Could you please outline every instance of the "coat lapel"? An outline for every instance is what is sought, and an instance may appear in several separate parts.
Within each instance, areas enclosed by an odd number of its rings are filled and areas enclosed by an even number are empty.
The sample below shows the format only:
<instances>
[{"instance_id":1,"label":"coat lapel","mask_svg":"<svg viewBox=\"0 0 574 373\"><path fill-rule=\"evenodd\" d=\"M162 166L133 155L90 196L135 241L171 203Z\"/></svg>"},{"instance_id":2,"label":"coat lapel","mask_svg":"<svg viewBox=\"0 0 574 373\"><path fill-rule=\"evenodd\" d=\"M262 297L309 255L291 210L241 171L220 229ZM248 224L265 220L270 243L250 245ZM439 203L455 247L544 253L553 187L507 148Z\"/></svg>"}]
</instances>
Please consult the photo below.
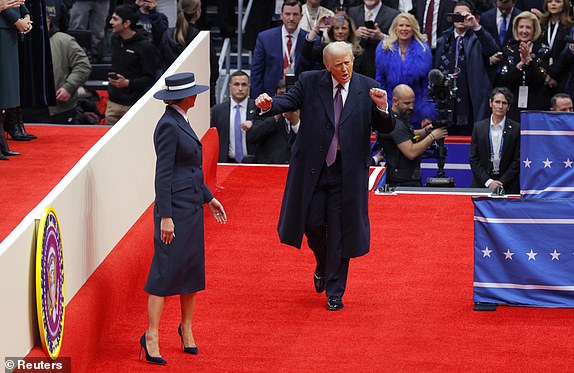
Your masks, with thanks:
<instances>
[{"instance_id":1,"label":"coat lapel","mask_svg":"<svg viewBox=\"0 0 574 373\"><path fill-rule=\"evenodd\" d=\"M322 103L329 119L332 125L334 126L334 106L332 92L333 94L333 88L331 76L330 72L326 72L323 76L319 83L320 87L318 91Z\"/></svg>"},{"instance_id":2,"label":"coat lapel","mask_svg":"<svg viewBox=\"0 0 574 373\"><path fill-rule=\"evenodd\" d=\"M360 83L358 79L352 78L349 85L349 91L345 102L343 108L340 119L339 125L343 125L348 117L353 111L353 110L358 104L360 100L361 89L360 88Z\"/></svg>"},{"instance_id":3,"label":"coat lapel","mask_svg":"<svg viewBox=\"0 0 574 373\"><path fill-rule=\"evenodd\" d=\"M176 120L178 125L184 132L190 136L195 140L200 143L199 139L193 130L190 124L174 109L172 109L173 111L172 115Z\"/></svg>"}]
</instances>

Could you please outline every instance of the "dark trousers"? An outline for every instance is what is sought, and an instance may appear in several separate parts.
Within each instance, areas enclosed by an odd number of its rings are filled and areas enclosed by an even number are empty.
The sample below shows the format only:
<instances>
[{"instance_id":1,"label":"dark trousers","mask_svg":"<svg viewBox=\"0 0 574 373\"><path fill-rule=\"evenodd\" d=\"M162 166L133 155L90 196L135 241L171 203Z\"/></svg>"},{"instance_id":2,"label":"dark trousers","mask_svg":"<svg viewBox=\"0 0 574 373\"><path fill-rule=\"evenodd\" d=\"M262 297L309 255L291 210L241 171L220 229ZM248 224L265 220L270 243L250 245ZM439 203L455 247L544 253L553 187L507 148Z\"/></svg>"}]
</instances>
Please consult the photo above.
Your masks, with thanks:
<instances>
[{"instance_id":1,"label":"dark trousers","mask_svg":"<svg viewBox=\"0 0 574 373\"><path fill-rule=\"evenodd\" d=\"M330 167L324 166L321 172L317 186L313 194L307 216L305 231L309 247L313 250L317 263L316 271L318 275L326 277L326 296L342 296L345 292L349 263L349 258L342 258L342 178L340 152L338 153L336 160Z\"/></svg>"}]
</instances>

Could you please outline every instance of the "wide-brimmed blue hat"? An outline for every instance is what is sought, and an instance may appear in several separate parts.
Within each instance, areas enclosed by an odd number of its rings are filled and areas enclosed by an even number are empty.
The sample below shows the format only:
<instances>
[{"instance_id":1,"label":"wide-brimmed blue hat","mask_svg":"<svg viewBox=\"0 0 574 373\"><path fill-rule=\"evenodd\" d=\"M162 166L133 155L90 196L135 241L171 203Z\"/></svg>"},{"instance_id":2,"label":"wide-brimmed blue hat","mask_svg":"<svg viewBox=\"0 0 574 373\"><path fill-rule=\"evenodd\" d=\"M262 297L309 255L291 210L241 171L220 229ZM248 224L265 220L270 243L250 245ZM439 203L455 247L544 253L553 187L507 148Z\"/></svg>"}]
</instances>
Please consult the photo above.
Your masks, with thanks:
<instances>
[{"instance_id":1,"label":"wide-brimmed blue hat","mask_svg":"<svg viewBox=\"0 0 574 373\"><path fill-rule=\"evenodd\" d=\"M165 84L166 88L157 92L153 96L154 98L162 100L177 100L196 95L203 92L207 91L210 87L202 85L197 85L195 82L195 78L193 73L178 73L165 78Z\"/></svg>"}]
</instances>

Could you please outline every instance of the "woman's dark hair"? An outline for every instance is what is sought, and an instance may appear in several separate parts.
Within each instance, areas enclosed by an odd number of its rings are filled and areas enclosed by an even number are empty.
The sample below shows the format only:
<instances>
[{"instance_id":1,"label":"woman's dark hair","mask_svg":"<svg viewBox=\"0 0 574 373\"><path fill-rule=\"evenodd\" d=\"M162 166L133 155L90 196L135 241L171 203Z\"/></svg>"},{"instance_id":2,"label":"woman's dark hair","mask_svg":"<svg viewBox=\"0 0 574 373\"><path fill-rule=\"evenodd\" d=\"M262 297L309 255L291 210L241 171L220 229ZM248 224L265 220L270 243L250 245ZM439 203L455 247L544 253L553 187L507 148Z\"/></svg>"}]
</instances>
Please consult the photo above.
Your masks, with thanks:
<instances>
[{"instance_id":1,"label":"woman's dark hair","mask_svg":"<svg viewBox=\"0 0 574 373\"><path fill-rule=\"evenodd\" d=\"M137 23L139 19L139 13L137 9L134 5L130 4L123 4L117 6L114 10L114 12L118 17L122 19L122 23L123 22L130 20L130 28L135 31Z\"/></svg>"},{"instance_id":2,"label":"woman's dark hair","mask_svg":"<svg viewBox=\"0 0 574 373\"><path fill-rule=\"evenodd\" d=\"M489 98L491 102L497 94L501 94L505 97L508 102L509 105L511 105L513 101L513 95L511 91L508 88L504 87L495 87L491 92Z\"/></svg>"},{"instance_id":3,"label":"woman's dark hair","mask_svg":"<svg viewBox=\"0 0 574 373\"><path fill-rule=\"evenodd\" d=\"M346 14L338 15L334 16L334 21L332 25L328 28L327 33L330 42L335 41L334 32L335 27L341 20L347 24L349 28L349 33L348 37L346 41L352 44L353 48L353 55L357 56L361 55L363 51L359 43L360 43L359 37L357 35L356 28L353 20Z\"/></svg>"}]
</instances>

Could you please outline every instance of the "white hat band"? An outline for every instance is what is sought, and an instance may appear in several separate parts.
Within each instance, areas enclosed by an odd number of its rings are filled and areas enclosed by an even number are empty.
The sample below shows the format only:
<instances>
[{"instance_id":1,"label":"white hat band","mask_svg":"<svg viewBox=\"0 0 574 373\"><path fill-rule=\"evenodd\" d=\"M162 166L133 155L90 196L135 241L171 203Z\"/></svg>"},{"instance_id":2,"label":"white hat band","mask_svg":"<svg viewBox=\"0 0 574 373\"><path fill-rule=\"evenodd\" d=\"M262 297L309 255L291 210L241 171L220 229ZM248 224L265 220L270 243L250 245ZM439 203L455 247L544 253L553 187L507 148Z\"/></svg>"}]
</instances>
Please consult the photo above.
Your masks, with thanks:
<instances>
[{"instance_id":1,"label":"white hat band","mask_svg":"<svg viewBox=\"0 0 574 373\"><path fill-rule=\"evenodd\" d=\"M176 91L186 89L195 86L195 81L182 85L174 86L166 86L166 90L171 91Z\"/></svg>"}]
</instances>

